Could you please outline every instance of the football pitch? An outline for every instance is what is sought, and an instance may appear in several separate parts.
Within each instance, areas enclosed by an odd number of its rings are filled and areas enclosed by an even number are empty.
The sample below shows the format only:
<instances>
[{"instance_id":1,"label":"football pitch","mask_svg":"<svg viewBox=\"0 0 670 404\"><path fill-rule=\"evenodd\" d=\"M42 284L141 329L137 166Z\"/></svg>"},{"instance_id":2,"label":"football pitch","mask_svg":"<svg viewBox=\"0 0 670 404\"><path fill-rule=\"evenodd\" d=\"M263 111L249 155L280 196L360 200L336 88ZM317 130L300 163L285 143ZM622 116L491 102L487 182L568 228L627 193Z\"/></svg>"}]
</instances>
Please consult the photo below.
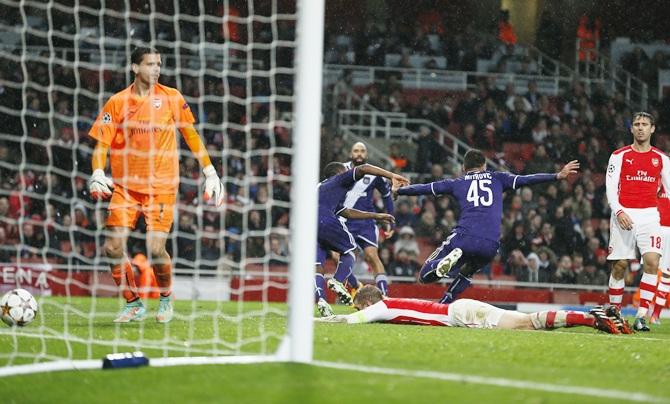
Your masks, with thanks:
<instances>
[{"instance_id":1,"label":"football pitch","mask_svg":"<svg viewBox=\"0 0 670 404\"><path fill-rule=\"evenodd\" d=\"M314 365L275 363L260 364L153 367L107 371L97 370L52 372L0 378L1 401L10 403L133 402L327 403L360 402L418 403L423 402L520 402L525 403L670 402L670 384L666 381L670 368L670 326L667 322L648 333L629 335L607 335L588 328L577 328L543 331L480 330L440 327L375 324L353 325L316 323L314 338ZM149 358L191 355L273 353L285 331L285 306L241 303L176 302L175 309L181 315L167 325L158 324L150 317L143 322L118 325L111 322L120 305L117 299L96 299L76 298L67 306L68 322L64 323L62 298L41 299L40 318L14 336L9 328L0 329L0 367L7 364L9 353L16 352L45 358L68 357L75 359L101 358L107 353L132 351L141 348ZM34 359L19 356L11 358L14 364L29 363ZM152 301L149 306L151 315L157 304ZM339 313L349 312L347 308L335 307ZM48 338L33 337L38 331ZM68 343L61 339L68 334Z\"/></svg>"}]
</instances>

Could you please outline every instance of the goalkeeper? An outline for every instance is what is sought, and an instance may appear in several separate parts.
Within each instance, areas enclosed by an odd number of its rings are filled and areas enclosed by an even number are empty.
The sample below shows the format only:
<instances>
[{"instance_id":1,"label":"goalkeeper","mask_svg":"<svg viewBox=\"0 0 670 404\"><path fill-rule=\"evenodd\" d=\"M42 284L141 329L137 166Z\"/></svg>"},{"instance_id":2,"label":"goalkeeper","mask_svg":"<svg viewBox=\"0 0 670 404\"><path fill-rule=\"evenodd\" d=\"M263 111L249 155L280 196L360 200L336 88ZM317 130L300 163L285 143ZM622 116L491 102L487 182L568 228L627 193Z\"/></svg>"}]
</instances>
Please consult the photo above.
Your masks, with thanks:
<instances>
[{"instance_id":1,"label":"goalkeeper","mask_svg":"<svg viewBox=\"0 0 670 404\"><path fill-rule=\"evenodd\" d=\"M106 223L107 235L104 245L104 253L109 260L114 281L120 287L127 303L124 309L114 321L120 323L143 320L146 315L146 309L138 294L131 265L125 250L128 237L140 215L144 215L147 226L147 247L160 291L160 301L156 321L167 324L172 318L171 289L172 275L171 258L164 247L173 221L173 213L179 182L179 156L176 129L180 131L186 143L201 164L205 178L204 201L212 199L217 207L223 204L224 189L203 143L193 125L195 118L179 90L158 84L161 67L161 56L157 50L139 46L131 54L131 68L135 76L134 83L114 95L107 101L88 134L97 141L92 158L92 173L89 184L90 196L96 200L110 198L109 213ZM112 179L107 178L104 171L109 151Z\"/></svg>"}]
</instances>

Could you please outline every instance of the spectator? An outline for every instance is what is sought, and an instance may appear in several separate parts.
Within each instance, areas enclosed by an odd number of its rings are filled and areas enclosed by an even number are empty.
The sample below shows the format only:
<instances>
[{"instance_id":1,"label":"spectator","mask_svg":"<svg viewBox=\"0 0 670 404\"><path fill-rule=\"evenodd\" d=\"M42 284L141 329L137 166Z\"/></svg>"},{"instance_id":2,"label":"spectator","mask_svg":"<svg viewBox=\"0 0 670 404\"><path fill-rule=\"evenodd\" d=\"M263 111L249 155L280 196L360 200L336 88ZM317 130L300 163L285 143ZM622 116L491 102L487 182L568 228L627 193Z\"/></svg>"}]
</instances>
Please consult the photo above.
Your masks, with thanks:
<instances>
[{"instance_id":1,"label":"spectator","mask_svg":"<svg viewBox=\"0 0 670 404\"><path fill-rule=\"evenodd\" d=\"M401 199L396 205L396 209L394 215L396 219L396 227L408 226L413 227L416 225L417 221L416 215L411 211L410 203L405 199Z\"/></svg>"},{"instance_id":2,"label":"spectator","mask_svg":"<svg viewBox=\"0 0 670 404\"><path fill-rule=\"evenodd\" d=\"M557 267L552 278L552 283L573 284L576 282L576 276L573 270L571 257L568 255L563 255L560 259Z\"/></svg>"},{"instance_id":3,"label":"spectator","mask_svg":"<svg viewBox=\"0 0 670 404\"><path fill-rule=\"evenodd\" d=\"M506 273L507 273L513 276L518 280L523 279L528 279L528 264L523 253L519 249L511 251L507 260L507 266Z\"/></svg>"},{"instance_id":4,"label":"spectator","mask_svg":"<svg viewBox=\"0 0 670 404\"><path fill-rule=\"evenodd\" d=\"M215 226L205 226L200 240L201 246L200 256L203 261L200 265L201 269L206 269L213 270L217 268L218 261L221 256L221 242L214 227Z\"/></svg>"},{"instance_id":5,"label":"spectator","mask_svg":"<svg viewBox=\"0 0 670 404\"><path fill-rule=\"evenodd\" d=\"M418 263L416 262L416 258L411 256L407 251L402 250L395 254L395 258L387 269L389 274L396 276L415 276L420 268Z\"/></svg>"},{"instance_id":6,"label":"spectator","mask_svg":"<svg viewBox=\"0 0 670 404\"><path fill-rule=\"evenodd\" d=\"M416 159L415 157L416 165L415 170L419 173L428 173L433 163L442 163L443 159L443 147L436 141L434 136L430 129L426 126L421 126L419 130L419 135L416 140L417 146Z\"/></svg>"},{"instance_id":7,"label":"spectator","mask_svg":"<svg viewBox=\"0 0 670 404\"><path fill-rule=\"evenodd\" d=\"M549 283L551 275L547 270L545 266L543 268L541 259L539 255L533 252L526 257L526 261L528 266L528 277L526 281L531 282Z\"/></svg>"},{"instance_id":8,"label":"spectator","mask_svg":"<svg viewBox=\"0 0 670 404\"><path fill-rule=\"evenodd\" d=\"M537 254L539 258L540 282L550 282L552 277L555 270L554 262L557 260L553 251L547 247L539 247L537 250Z\"/></svg>"},{"instance_id":9,"label":"spectator","mask_svg":"<svg viewBox=\"0 0 670 404\"><path fill-rule=\"evenodd\" d=\"M394 141L389 147L389 158L393 161L394 165L394 171L404 171L411 170L411 164L405 153L402 150L400 144Z\"/></svg>"},{"instance_id":10,"label":"spectator","mask_svg":"<svg viewBox=\"0 0 670 404\"><path fill-rule=\"evenodd\" d=\"M421 214L419 222L416 228L416 233L418 237L432 237L434 235L437 225L434 211L426 210Z\"/></svg>"},{"instance_id":11,"label":"spectator","mask_svg":"<svg viewBox=\"0 0 670 404\"><path fill-rule=\"evenodd\" d=\"M196 229L193 217L190 213L184 212L180 212L179 216L177 236L177 252L176 256L182 261L181 265L192 266L196 256L196 235L195 237Z\"/></svg>"},{"instance_id":12,"label":"spectator","mask_svg":"<svg viewBox=\"0 0 670 404\"><path fill-rule=\"evenodd\" d=\"M382 246L379 250L380 261L381 261L384 268L389 269L391 265L392 259L392 254L390 249L384 246Z\"/></svg>"},{"instance_id":13,"label":"spectator","mask_svg":"<svg viewBox=\"0 0 670 404\"><path fill-rule=\"evenodd\" d=\"M270 241L270 258L269 265L287 265L288 263L287 256L288 258L287 245L286 240L283 241L284 237L277 235L271 235L269 239Z\"/></svg>"},{"instance_id":14,"label":"spectator","mask_svg":"<svg viewBox=\"0 0 670 404\"><path fill-rule=\"evenodd\" d=\"M585 198L584 189L581 184L576 184L573 189L573 196L570 200L570 208L574 215L577 220L582 221L586 219L590 219L592 215L592 208L591 204L589 200Z\"/></svg>"},{"instance_id":15,"label":"spectator","mask_svg":"<svg viewBox=\"0 0 670 404\"><path fill-rule=\"evenodd\" d=\"M609 225L609 221L606 219L600 219L598 229L596 233L596 237L598 238L600 247L606 249L609 245L610 236Z\"/></svg>"},{"instance_id":16,"label":"spectator","mask_svg":"<svg viewBox=\"0 0 670 404\"><path fill-rule=\"evenodd\" d=\"M502 240L501 246L502 256L505 259L510 256L511 252L518 249L525 257L530 251L530 241L527 236L523 222L519 221L514 224L512 232Z\"/></svg>"},{"instance_id":17,"label":"spectator","mask_svg":"<svg viewBox=\"0 0 670 404\"><path fill-rule=\"evenodd\" d=\"M399 251L405 251L411 255L418 256L420 253L419 247L415 237L415 232L411 227L407 226L402 226L398 232L398 238L394 244L394 250L397 255Z\"/></svg>"},{"instance_id":18,"label":"spectator","mask_svg":"<svg viewBox=\"0 0 670 404\"><path fill-rule=\"evenodd\" d=\"M510 22L509 10L502 9L500 11L498 27L498 37L500 41L507 45L515 45L517 42L517 37L514 31L513 27Z\"/></svg>"},{"instance_id":19,"label":"spectator","mask_svg":"<svg viewBox=\"0 0 670 404\"><path fill-rule=\"evenodd\" d=\"M542 96L537 89L537 82L534 80L529 80L527 85L528 91L524 94L524 98L529 102L531 106L533 111L538 111L540 104L540 99Z\"/></svg>"},{"instance_id":20,"label":"spectator","mask_svg":"<svg viewBox=\"0 0 670 404\"><path fill-rule=\"evenodd\" d=\"M538 144L535 149L535 152L532 158L526 165L524 172L528 174L535 173L549 173L554 171L554 164L552 160L548 155L545 146L542 144Z\"/></svg>"},{"instance_id":21,"label":"spectator","mask_svg":"<svg viewBox=\"0 0 670 404\"><path fill-rule=\"evenodd\" d=\"M595 263L587 263L584 268L577 276L576 281L578 284L589 285L596 285L601 287L607 284L608 278L605 272L598 270Z\"/></svg>"}]
</instances>

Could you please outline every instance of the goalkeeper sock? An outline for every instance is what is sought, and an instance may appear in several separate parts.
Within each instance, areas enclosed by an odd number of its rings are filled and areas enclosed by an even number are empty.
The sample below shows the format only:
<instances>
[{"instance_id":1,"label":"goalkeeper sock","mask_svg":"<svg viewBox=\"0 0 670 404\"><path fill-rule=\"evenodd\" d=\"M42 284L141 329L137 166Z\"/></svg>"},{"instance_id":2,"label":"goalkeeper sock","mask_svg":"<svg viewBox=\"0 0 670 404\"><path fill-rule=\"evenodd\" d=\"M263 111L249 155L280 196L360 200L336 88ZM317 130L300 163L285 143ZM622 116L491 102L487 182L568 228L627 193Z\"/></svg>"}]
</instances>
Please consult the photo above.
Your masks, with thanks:
<instances>
[{"instance_id":1,"label":"goalkeeper sock","mask_svg":"<svg viewBox=\"0 0 670 404\"><path fill-rule=\"evenodd\" d=\"M120 287L123 296L128 303L138 299L139 297L134 277L134 270L125 255L121 264L115 264L110 266L113 279L118 287ZM125 285L122 284L125 278Z\"/></svg>"},{"instance_id":2,"label":"goalkeeper sock","mask_svg":"<svg viewBox=\"0 0 670 404\"><path fill-rule=\"evenodd\" d=\"M355 278L352 273L352 269L354 261L354 258L353 254L349 253L347 254L341 254L339 260L336 271L333 277L336 280L344 284L345 282L350 276ZM351 282L349 283L354 287ZM356 287L357 285L357 279L356 281Z\"/></svg>"},{"instance_id":3,"label":"goalkeeper sock","mask_svg":"<svg viewBox=\"0 0 670 404\"><path fill-rule=\"evenodd\" d=\"M325 278L323 274L317 273L315 276L315 301L317 301L317 303L320 298L326 299L325 291L326 289L326 282Z\"/></svg>"},{"instance_id":4,"label":"goalkeeper sock","mask_svg":"<svg viewBox=\"0 0 670 404\"><path fill-rule=\"evenodd\" d=\"M388 279L386 275L386 274L381 273L383 274L379 274L375 277L375 281L376 285L381 291L384 296L388 296Z\"/></svg>"},{"instance_id":5,"label":"goalkeeper sock","mask_svg":"<svg viewBox=\"0 0 670 404\"><path fill-rule=\"evenodd\" d=\"M159 286L161 296L164 297L170 296L171 293L172 275L171 261L168 259L167 261L159 264L153 264L154 272L158 286Z\"/></svg>"}]
</instances>

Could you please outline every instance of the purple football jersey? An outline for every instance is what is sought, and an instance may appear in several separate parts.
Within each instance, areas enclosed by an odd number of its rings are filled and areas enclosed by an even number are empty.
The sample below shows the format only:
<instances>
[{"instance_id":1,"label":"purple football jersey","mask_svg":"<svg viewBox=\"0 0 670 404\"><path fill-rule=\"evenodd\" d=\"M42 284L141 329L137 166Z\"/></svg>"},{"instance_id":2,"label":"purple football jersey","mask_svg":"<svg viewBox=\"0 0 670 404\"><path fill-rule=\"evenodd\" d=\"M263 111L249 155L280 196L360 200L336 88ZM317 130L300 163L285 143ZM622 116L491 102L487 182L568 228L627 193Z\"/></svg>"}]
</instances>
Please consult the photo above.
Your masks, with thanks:
<instances>
[{"instance_id":1,"label":"purple football jersey","mask_svg":"<svg viewBox=\"0 0 670 404\"><path fill-rule=\"evenodd\" d=\"M459 233L495 241L499 241L503 203L503 191L510 189L516 189L522 186L556 180L556 174L549 174L517 175L505 172L482 171L480 172L468 173L458 178L438 181L427 184L420 184L399 188L398 195L423 195L430 194L437 195L448 194L455 197L461 209L459 220L453 231Z\"/></svg>"}]
</instances>

